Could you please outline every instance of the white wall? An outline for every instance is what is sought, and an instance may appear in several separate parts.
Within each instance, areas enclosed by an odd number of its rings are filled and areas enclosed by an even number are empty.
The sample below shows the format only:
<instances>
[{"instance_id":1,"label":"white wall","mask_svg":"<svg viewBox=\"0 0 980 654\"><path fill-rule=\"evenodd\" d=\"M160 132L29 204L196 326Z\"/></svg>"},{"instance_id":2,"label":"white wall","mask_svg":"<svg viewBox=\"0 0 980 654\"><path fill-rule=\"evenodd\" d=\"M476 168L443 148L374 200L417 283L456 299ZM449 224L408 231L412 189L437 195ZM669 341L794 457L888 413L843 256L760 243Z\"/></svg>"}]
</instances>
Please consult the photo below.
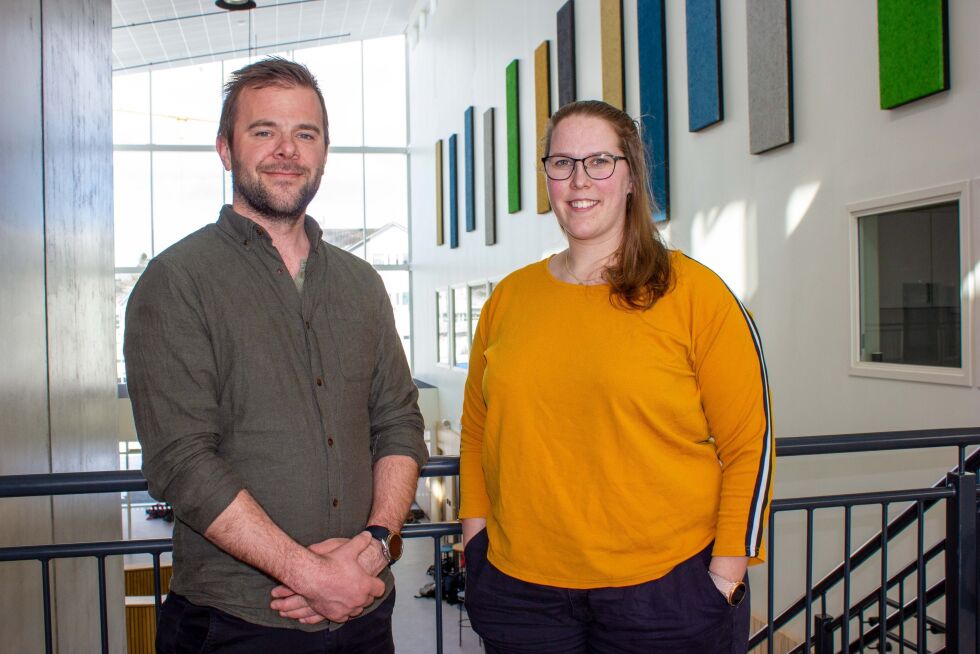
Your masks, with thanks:
<instances>
[{"instance_id":1,"label":"white wall","mask_svg":"<svg viewBox=\"0 0 980 654\"><path fill-rule=\"evenodd\" d=\"M725 121L699 133L687 132L686 52L683 2L667 1L672 219L666 232L669 242L717 270L753 311L762 333L770 374L777 437L980 425L980 374L969 387L850 376L850 249L847 204L972 179L972 268L980 251L980 46L971 31L980 21L980 4L972 0L950 0L951 90L891 111L879 110L876 3L842 0L791 3L796 143L762 155L749 155L745 0L722 3ZM409 53L415 375L439 387L442 415L458 425L465 372L436 366L435 289L504 274L564 246L552 215L534 214L533 50L544 39L552 40L552 105L557 101L556 12L565 0L500 0L491 4L441 0ZM462 161L460 165L460 248L448 248L448 200L446 206L446 246L435 247L434 142L457 132L462 159L463 111L474 104L478 118L490 105L497 109L496 161L498 245L484 246L480 121L476 121L477 232L464 232ZM927 454L850 456L778 462L776 494L785 496L930 483L956 461L948 451ZM505 65L520 58L523 212L506 214ZM598 0L576 0L577 93L582 99L600 97ZM625 0L627 109L638 114L635 1Z\"/></svg>"}]
</instances>

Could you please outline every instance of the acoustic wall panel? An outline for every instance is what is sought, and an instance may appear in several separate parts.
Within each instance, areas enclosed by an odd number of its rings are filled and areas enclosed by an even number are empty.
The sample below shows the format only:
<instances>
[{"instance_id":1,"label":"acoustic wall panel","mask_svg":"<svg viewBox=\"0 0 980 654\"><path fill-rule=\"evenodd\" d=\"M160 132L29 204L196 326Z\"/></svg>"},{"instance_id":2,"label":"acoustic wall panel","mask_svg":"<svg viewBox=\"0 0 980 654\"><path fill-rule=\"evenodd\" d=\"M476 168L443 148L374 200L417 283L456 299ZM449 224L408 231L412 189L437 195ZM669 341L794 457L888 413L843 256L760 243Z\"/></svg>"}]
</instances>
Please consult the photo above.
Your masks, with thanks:
<instances>
[{"instance_id":1,"label":"acoustic wall panel","mask_svg":"<svg viewBox=\"0 0 980 654\"><path fill-rule=\"evenodd\" d=\"M508 190L508 213L518 213L521 209L520 123L519 102L519 62L516 58L507 66L505 75L506 87L507 152Z\"/></svg>"},{"instance_id":2,"label":"acoustic wall panel","mask_svg":"<svg viewBox=\"0 0 980 654\"><path fill-rule=\"evenodd\" d=\"M651 186L655 203L653 218L655 222L663 222L669 219L669 152L667 86L667 65L665 0L637 0L637 25L638 29L641 133L647 152Z\"/></svg>"},{"instance_id":3,"label":"acoustic wall panel","mask_svg":"<svg viewBox=\"0 0 980 654\"><path fill-rule=\"evenodd\" d=\"M464 193L466 216L466 231L474 231L476 227L475 212L475 164L474 135L474 107L470 106L465 110L464 117Z\"/></svg>"},{"instance_id":4,"label":"acoustic wall panel","mask_svg":"<svg viewBox=\"0 0 980 654\"><path fill-rule=\"evenodd\" d=\"M602 96L604 101L621 109L625 109L625 86L623 56L623 35L622 0L600 0L601 61L602 73Z\"/></svg>"},{"instance_id":5,"label":"acoustic wall panel","mask_svg":"<svg viewBox=\"0 0 980 654\"><path fill-rule=\"evenodd\" d=\"M448 141L449 191L449 206L450 248L457 248L459 245L459 226L458 203L458 173L457 150L457 134L452 134Z\"/></svg>"},{"instance_id":6,"label":"acoustic wall panel","mask_svg":"<svg viewBox=\"0 0 980 654\"><path fill-rule=\"evenodd\" d=\"M948 8L946 0L878 0L878 30L880 105L882 109L890 109L950 88L949 64Z\"/></svg>"},{"instance_id":7,"label":"acoustic wall panel","mask_svg":"<svg viewBox=\"0 0 980 654\"><path fill-rule=\"evenodd\" d=\"M790 0L751 0L747 5L747 44L750 144L750 153L757 154L793 142L793 111L790 6Z\"/></svg>"},{"instance_id":8,"label":"acoustic wall panel","mask_svg":"<svg viewBox=\"0 0 980 654\"><path fill-rule=\"evenodd\" d=\"M494 108L490 107L483 113L483 148L484 192L484 209L485 245L494 245L496 241L495 184L495 153Z\"/></svg>"},{"instance_id":9,"label":"acoustic wall panel","mask_svg":"<svg viewBox=\"0 0 980 654\"><path fill-rule=\"evenodd\" d=\"M551 97L550 92L550 50L549 41L545 40L537 47L534 54L535 66L535 104L537 155L536 167L538 162L545 155L543 151L543 143L551 113L550 108ZM550 209L550 204L547 193L547 187L543 173L536 175L537 187L536 209L539 214L547 213Z\"/></svg>"},{"instance_id":10,"label":"acoustic wall panel","mask_svg":"<svg viewBox=\"0 0 980 654\"><path fill-rule=\"evenodd\" d=\"M689 131L698 131L723 120L720 7L719 0L686 0L687 61L689 117Z\"/></svg>"},{"instance_id":11,"label":"acoustic wall panel","mask_svg":"<svg viewBox=\"0 0 980 654\"><path fill-rule=\"evenodd\" d=\"M443 142L440 138L435 145L435 210L436 232L436 245L440 246L444 244L444 212L443 189Z\"/></svg>"},{"instance_id":12,"label":"acoustic wall panel","mask_svg":"<svg viewBox=\"0 0 980 654\"><path fill-rule=\"evenodd\" d=\"M557 14L557 56L558 78L558 106L560 107L576 100L575 38L574 0L568 0L559 10Z\"/></svg>"}]
</instances>

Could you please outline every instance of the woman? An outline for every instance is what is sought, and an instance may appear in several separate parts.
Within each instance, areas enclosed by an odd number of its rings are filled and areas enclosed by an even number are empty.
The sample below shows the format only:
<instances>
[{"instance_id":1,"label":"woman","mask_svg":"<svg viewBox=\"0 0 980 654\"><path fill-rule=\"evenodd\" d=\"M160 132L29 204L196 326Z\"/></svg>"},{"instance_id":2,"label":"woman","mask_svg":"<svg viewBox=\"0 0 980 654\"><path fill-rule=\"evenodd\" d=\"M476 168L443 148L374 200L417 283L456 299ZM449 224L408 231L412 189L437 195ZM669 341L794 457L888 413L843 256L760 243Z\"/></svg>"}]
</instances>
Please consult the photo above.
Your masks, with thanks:
<instances>
[{"instance_id":1,"label":"woman","mask_svg":"<svg viewBox=\"0 0 980 654\"><path fill-rule=\"evenodd\" d=\"M562 253L514 272L498 284L483 310L471 352L464 402L461 453L461 507L467 566L466 606L488 652L745 652L749 610L743 582L748 564L762 561L762 531L769 504L773 462L765 368L757 335L749 315L716 274L677 251L668 251L654 230L643 146L634 123L626 113L600 101L564 105L550 120L543 161L551 204L569 245Z\"/></svg>"}]
</instances>

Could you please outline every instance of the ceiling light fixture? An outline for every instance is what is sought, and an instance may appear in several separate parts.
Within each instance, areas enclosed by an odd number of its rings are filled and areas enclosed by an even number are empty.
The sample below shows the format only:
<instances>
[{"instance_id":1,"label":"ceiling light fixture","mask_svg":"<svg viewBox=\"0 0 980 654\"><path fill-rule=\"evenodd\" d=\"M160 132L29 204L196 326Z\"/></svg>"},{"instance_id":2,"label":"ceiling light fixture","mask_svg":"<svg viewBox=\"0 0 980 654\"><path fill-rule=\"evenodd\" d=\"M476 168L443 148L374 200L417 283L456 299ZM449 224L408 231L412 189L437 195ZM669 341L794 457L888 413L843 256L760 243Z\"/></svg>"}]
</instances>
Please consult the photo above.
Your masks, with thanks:
<instances>
[{"instance_id":1,"label":"ceiling light fixture","mask_svg":"<svg viewBox=\"0 0 980 654\"><path fill-rule=\"evenodd\" d=\"M256 4L254 0L216 0L215 5L222 9L230 11L238 11L256 9Z\"/></svg>"}]
</instances>

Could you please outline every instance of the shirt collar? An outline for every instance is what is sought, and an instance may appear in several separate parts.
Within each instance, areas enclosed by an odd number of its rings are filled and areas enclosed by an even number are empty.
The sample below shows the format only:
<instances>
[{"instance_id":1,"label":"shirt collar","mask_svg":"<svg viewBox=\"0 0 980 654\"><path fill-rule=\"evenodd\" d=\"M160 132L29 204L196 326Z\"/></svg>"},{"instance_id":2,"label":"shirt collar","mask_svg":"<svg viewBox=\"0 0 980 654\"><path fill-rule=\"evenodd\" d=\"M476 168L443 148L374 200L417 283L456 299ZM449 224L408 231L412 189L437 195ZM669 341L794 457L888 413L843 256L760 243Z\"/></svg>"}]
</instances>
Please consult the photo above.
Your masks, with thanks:
<instances>
[{"instance_id":1,"label":"shirt collar","mask_svg":"<svg viewBox=\"0 0 980 654\"><path fill-rule=\"evenodd\" d=\"M266 230L255 222L239 214L229 205L224 205L221 209L217 223L220 228L246 247L250 246L253 241L258 238L270 239ZM318 250L322 239L322 230L316 220L305 214L304 219L304 227L313 251Z\"/></svg>"}]
</instances>

